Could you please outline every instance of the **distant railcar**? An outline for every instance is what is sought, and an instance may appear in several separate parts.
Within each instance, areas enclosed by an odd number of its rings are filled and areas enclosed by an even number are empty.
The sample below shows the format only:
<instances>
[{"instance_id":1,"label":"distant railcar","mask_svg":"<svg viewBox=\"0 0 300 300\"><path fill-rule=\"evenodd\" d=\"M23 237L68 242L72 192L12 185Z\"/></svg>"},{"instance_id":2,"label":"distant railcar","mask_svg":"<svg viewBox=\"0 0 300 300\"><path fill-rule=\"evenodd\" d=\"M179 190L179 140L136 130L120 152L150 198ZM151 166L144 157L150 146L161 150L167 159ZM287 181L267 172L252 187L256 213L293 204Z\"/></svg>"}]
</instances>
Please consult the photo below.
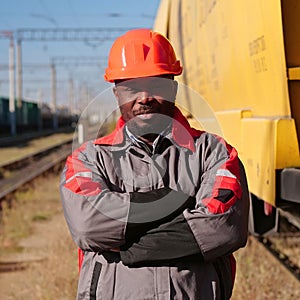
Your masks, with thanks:
<instances>
[{"instance_id":1,"label":"distant railcar","mask_svg":"<svg viewBox=\"0 0 300 300\"><path fill-rule=\"evenodd\" d=\"M65 107L57 107L56 112L56 116L57 124L59 128L65 127L72 126L74 122L77 122L78 118L78 116L74 114L71 114L67 108ZM51 108L48 104L44 103L43 103L40 108L41 118L41 126L46 129L50 129L53 128L53 112Z\"/></svg>"},{"instance_id":2,"label":"distant railcar","mask_svg":"<svg viewBox=\"0 0 300 300\"><path fill-rule=\"evenodd\" d=\"M19 135L25 132L31 131L31 132L43 129L52 129L54 124L53 117L53 112L48 104L44 103L39 107L38 103L29 101L21 100L22 105L18 108L17 101L15 101L15 110L16 130ZM9 110L9 99L6 97L0 97L0 136L6 136L10 135L11 121L11 116ZM56 112L57 124L59 128L73 126L73 123L77 121L78 117L69 113L68 109L64 107L59 107Z\"/></svg>"},{"instance_id":3,"label":"distant railcar","mask_svg":"<svg viewBox=\"0 0 300 300\"><path fill-rule=\"evenodd\" d=\"M5 134L3 133L9 132L10 128L10 121L9 106L9 102L7 98L0 97L0 135Z\"/></svg>"},{"instance_id":4,"label":"distant railcar","mask_svg":"<svg viewBox=\"0 0 300 300\"><path fill-rule=\"evenodd\" d=\"M37 103L25 101L22 101L22 106L18 108L17 101L15 101L15 110L16 128L18 132L23 132L31 130L35 130L38 128L38 124L39 110ZM11 117L9 110L9 99L4 97L0 97L0 135L6 134L10 132Z\"/></svg>"},{"instance_id":5,"label":"distant railcar","mask_svg":"<svg viewBox=\"0 0 300 300\"><path fill-rule=\"evenodd\" d=\"M299 151L300 127L300 1L294 0L284 1L276 0L272 1L250 0L239 1L229 0L220 1L216 0L162 0L155 20L154 29L166 35L175 47L177 53L184 67L184 71L179 80L202 95L211 106L216 115L226 140L237 148L246 169L251 193L251 217L250 230L258 235L272 232L277 226L278 208L296 222L299 222L300 210L300 162ZM184 105L193 116L201 107L188 98L188 93ZM195 120L191 118L193 125Z\"/></svg>"}]
</instances>

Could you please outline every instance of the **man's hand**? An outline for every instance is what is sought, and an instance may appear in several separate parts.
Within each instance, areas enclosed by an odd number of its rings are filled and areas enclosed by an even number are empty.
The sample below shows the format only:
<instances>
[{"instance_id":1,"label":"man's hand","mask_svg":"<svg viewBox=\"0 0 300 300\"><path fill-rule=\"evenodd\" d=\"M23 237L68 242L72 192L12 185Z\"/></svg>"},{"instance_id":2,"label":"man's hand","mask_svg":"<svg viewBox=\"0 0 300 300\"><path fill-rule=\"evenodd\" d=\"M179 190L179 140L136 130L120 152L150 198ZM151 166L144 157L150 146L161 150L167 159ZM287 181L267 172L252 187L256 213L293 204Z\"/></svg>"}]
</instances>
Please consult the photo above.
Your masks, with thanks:
<instances>
[{"instance_id":1,"label":"man's hand","mask_svg":"<svg viewBox=\"0 0 300 300\"><path fill-rule=\"evenodd\" d=\"M143 265L159 263L167 263L179 259L193 255L199 255L199 260L202 257L200 249L182 213L169 222L162 224L156 228L150 230L136 242L132 244L129 248L121 247L120 256L124 265Z\"/></svg>"},{"instance_id":2,"label":"man's hand","mask_svg":"<svg viewBox=\"0 0 300 300\"><path fill-rule=\"evenodd\" d=\"M130 193L130 206L125 238L128 244L137 240L149 230L157 227L161 224L171 221L175 217L181 214L184 210L188 208L192 209L195 208L195 198L189 196L181 192L176 191L166 187L163 188L143 193L137 192Z\"/></svg>"}]
</instances>

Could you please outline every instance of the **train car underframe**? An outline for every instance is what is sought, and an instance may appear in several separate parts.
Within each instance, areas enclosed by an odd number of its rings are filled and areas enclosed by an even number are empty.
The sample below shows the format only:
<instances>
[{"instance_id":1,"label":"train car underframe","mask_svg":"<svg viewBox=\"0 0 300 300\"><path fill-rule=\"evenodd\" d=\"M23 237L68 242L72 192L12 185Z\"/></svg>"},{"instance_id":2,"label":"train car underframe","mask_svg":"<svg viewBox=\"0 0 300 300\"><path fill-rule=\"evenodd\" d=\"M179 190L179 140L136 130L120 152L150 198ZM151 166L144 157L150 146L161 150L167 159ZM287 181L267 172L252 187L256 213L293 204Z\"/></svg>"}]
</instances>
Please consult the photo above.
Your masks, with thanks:
<instances>
[{"instance_id":1,"label":"train car underframe","mask_svg":"<svg viewBox=\"0 0 300 300\"><path fill-rule=\"evenodd\" d=\"M300 191L300 168L287 168L282 170L278 170L276 174L276 181L280 184L277 184L276 199L276 207L275 207L259 198L253 194L251 194L250 207L249 230L253 235L270 235L279 231L279 224L280 220L279 216L283 216L291 223L298 228L300 228L300 197L299 199Z\"/></svg>"}]
</instances>

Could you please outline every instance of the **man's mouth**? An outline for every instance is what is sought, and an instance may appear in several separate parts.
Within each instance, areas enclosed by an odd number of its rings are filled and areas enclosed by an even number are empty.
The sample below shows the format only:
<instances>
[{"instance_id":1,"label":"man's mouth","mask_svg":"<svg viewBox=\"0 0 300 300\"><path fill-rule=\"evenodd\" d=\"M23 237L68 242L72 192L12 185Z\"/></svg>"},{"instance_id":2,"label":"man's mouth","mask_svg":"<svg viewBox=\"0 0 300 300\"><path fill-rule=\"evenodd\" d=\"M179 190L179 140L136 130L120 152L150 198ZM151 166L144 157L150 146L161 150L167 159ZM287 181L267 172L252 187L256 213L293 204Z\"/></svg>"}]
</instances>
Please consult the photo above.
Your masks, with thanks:
<instances>
[{"instance_id":1,"label":"man's mouth","mask_svg":"<svg viewBox=\"0 0 300 300\"><path fill-rule=\"evenodd\" d=\"M150 119L156 114L152 113L146 113L142 114L139 114L135 116L137 117L144 120Z\"/></svg>"},{"instance_id":2,"label":"man's mouth","mask_svg":"<svg viewBox=\"0 0 300 300\"><path fill-rule=\"evenodd\" d=\"M147 119L153 117L153 115L157 113L157 111L153 110L144 110L142 111L137 111L135 114L136 117L143 119Z\"/></svg>"}]
</instances>

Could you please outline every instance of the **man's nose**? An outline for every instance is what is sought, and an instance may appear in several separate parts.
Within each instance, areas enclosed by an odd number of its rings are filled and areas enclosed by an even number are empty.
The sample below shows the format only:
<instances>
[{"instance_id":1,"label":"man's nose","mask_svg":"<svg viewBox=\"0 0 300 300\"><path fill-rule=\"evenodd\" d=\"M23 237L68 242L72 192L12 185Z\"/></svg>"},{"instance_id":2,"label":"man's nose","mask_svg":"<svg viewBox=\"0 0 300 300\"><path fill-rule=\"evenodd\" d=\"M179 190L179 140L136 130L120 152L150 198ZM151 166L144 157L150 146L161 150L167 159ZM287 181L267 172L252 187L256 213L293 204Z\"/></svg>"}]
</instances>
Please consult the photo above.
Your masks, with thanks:
<instances>
[{"instance_id":1,"label":"man's nose","mask_svg":"<svg viewBox=\"0 0 300 300\"><path fill-rule=\"evenodd\" d=\"M154 99L152 95L153 94L148 91L141 91L138 96L138 102L144 104L153 100Z\"/></svg>"}]
</instances>

